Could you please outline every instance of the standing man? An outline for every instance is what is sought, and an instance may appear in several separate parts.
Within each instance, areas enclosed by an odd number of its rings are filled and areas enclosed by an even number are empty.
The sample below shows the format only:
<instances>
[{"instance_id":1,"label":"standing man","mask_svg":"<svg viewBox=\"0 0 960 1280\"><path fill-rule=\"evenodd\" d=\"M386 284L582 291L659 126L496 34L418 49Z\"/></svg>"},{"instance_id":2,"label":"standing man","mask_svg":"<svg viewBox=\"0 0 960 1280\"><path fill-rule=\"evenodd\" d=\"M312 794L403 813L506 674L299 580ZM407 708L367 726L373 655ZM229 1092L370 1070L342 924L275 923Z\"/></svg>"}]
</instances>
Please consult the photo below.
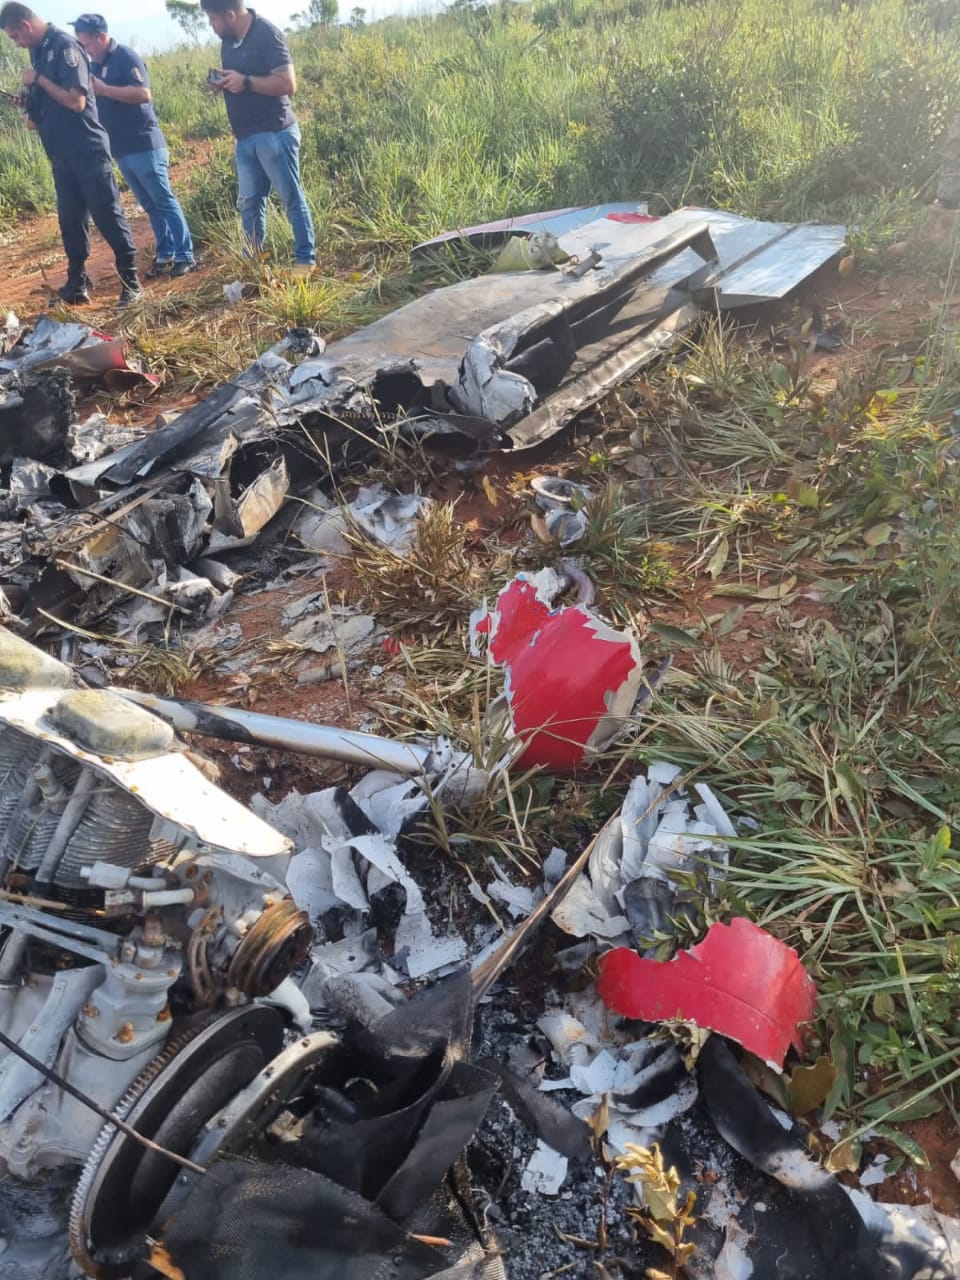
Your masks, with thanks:
<instances>
[{"instance_id":1,"label":"standing man","mask_svg":"<svg viewBox=\"0 0 960 1280\"><path fill-rule=\"evenodd\" d=\"M211 88L224 93L229 122L235 138L239 194L238 205L246 238L256 253L262 250L266 235L266 210L271 188L277 192L294 233L296 274L308 275L316 262L312 220L301 182L299 162L300 132L289 102L296 89L296 78L287 43L281 31L238 0L200 0L212 28L221 41L221 63L224 70Z\"/></svg>"},{"instance_id":2,"label":"standing man","mask_svg":"<svg viewBox=\"0 0 960 1280\"><path fill-rule=\"evenodd\" d=\"M171 188L169 178L169 153L154 110L146 65L137 52L109 37L107 23L103 15L88 13L70 23L89 58L100 119L108 134L112 154L134 197L148 215L156 242L155 261L146 278L167 274L178 278L195 269L192 239L184 214Z\"/></svg>"},{"instance_id":3,"label":"standing man","mask_svg":"<svg viewBox=\"0 0 960 1280\"><path fill-rule=\"evenodd\" d=\"M36 127L52 167L62 239L68 262L68 279L58 294L65 303L88 303L90 283L85 271L89 250L89 221L91 217L113 251L121 286L119 305L125 306L143 293L136 274L134 241L121 208L106 132L100 124L94 99L87 56L73 37L43 20L24 4L11 2L0 7L0 27L18 47L29 51L31 66L22 72L28 120Z\"/></svg>"}]
</instances>

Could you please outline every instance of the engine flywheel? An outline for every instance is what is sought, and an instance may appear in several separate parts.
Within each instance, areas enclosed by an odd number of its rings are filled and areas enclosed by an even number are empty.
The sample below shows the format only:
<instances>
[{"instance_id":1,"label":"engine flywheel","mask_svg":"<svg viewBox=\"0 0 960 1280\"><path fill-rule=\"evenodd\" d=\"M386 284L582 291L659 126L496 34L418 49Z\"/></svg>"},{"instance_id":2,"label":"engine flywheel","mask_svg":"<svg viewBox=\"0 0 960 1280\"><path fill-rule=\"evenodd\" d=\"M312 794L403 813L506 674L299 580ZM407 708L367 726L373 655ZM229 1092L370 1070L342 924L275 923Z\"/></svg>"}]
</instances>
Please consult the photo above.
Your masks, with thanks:
<instances>
[{"instance_id":1,"label":"engine flywheel","mask_svg":"<svg viewBox=\"0 0 960 1280\"><path fill-rule=\"evenodd\" d=\"M114 1114L153 1142L179 1155L188 1155L208 1121L250 1084L283 1047L284 1019L277 1009L259 1004L235 1009L176 1039L143 1071L114 1109ZM98 1136L79 1179L71 1209L69 1234L72 1256L85 1275L103 1280L130 1275L131 1264L144 1255L145 1237L177 1175L178 1166L106 1123Z\"/></svg>"}]
</instances>

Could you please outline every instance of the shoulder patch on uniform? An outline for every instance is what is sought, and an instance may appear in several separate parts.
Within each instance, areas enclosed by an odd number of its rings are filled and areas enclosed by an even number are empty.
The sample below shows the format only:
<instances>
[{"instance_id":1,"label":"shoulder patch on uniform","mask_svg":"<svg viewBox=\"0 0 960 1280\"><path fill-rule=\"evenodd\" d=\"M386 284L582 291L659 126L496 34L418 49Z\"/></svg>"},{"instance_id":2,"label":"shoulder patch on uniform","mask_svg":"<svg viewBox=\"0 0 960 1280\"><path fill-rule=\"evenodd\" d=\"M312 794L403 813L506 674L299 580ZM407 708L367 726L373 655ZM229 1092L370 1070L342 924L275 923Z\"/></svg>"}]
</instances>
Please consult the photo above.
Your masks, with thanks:
<instances>
[{"instance_id":1,"label":"shoulder patch on uniform","mask_svg":"<svg viewBox=\"0 0 960 1280\"><path fill-rule=\"evenodd\" d=\"M131 74L134 80L141 84L144 82L144 78L143 74L138 67L134 66L131 69Z\"/></svg>"},{"instance_id":2,"label":"shoulder patch on uniform","mask_svg":"<svg viewBox=\"0 0 960 1280\"><path fill-rule=\"evenodd\" d=\"M77 49L71 46L66 48L64 52L64 61L67 66L71 68L76 68L79 64L79 53Z\"/></svg>"}]
</instances>

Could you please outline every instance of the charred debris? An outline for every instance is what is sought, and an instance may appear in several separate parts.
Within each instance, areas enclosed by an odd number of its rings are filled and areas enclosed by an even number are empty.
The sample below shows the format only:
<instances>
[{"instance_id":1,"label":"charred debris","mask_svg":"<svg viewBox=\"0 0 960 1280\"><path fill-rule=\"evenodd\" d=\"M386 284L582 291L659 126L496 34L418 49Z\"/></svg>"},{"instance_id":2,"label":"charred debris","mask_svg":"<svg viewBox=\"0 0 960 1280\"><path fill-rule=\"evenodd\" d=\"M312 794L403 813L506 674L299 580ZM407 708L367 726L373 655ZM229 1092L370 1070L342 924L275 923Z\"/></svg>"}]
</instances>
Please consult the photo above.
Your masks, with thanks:
<instances>
[{"instance_id":1,"label":"charred debris","mask_svg":"<svg viewBox=\"0 0 960 1280\"><path fill-rule=\"evenodd\" d=\"M704 315L781 298L843 249L845 228L762 223L709 211L683 210L660 220L614 206L565 217L553 239L550 220L517 229L518 235L552 238L562 265L538 270L497 271L433 291L328 348L311 333L294 332L201 402L147 430L124 429L99 418L75 421L76 394L93 383L150 390L151 378L127 363L121 344L82 325L44 318L29 332L10 316L0 370L0 472L6 498L0 530L0 583L34 635L54 618L86 626L131 590L159 597L182 616L215 611L223 590L210 563L250 546L275 528L290 498L334 483L398 437L453 436L467 451L526 450L543 444L607 392L672 347Z\"/></svg>"}]
</instances>

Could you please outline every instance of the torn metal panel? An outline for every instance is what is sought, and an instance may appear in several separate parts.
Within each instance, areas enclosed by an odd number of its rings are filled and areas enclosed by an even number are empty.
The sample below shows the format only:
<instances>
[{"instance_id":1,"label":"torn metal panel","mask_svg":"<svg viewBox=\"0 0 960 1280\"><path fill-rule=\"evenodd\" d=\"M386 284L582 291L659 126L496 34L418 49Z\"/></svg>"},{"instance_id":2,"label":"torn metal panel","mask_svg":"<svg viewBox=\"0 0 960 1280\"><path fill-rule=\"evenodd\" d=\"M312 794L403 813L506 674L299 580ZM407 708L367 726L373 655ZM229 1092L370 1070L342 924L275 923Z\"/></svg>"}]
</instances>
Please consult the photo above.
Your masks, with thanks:
<instances>
[{"instance_id":1,"label":"torn metal panel","mask_svg":"<svg viewBox=\"0 0 960 1280\"><path fill-rule=\"evenodd\" d=\"M706 222L717 250L718 264L705 267L690 253L679 255L651 276L650 285L679 285L682 280L693 298L717 303L721 308L734 308L782 298L843 249L847 235L845 226L763 222L724 212L684 208L650 225L625 224L610 220L585 225L561 237L561 247L567 252L581 257L596 249L606 258L623 253L631 245L637 253L654 238Z\"/></svg>"},{"instance_id":2,"label":"torn metal panel","mask_svg":"<svg viewBox=\"0 0 960 1280\"><path fill-rule=\"evenodd\" d=\"M334 413L345 405L365 412L371 418L384 411L450 410L500 425L516 422L531 410L545 393L554 391L576 359L578 348L615 328L642 280L689 247L699 263L717 257L704 221L646 238L640 246L628 240L586 276L555 272L515 272L473 278L424 296L351 336L331 345L320 359L304 361L289 378L289 401L279 415L281 423L312 412ZM634 323L651 325L661 313L658 304L667 300L670 290L662 289L658 298L646 298Z\"/></svg>"},{"instance_id":3,"label":"torn metal panel","mask_svg":"<svg viewBox=\"0 0 960 1280\"><path fill-rule=\"evenodd\" d=\"M144 373L136 363L132 365L127 361L124 343L118 339L91 329L80 323L62 323L45 314L39 319L35 328L20 339L0 360L0 379L4 373L64 369L77 378L101 382L114 391L145 384L150 388L158 387L160 380L156 376Z\"/></svg>"},{"instance_id":4,"label":"torn metal panel","mask_svg":"<svg viewBox=\"0 0 960 1280\"><path fill-rule=\"evenodd\" d=\"M262 428L267 425L261 418L261 401L268 388L286 378L292 366L278 355L268 352L236 377L182 413L172 422L113 455L98 474L97 479L119 486L128 484L137 478L146 476L161 463L169 465L205 448L215 436L219 441L231 432L241 437L258 425ZM89 483L89 472L84 482Z\"/></svg>"},{"instance_id":5,"label":"torn metal panel","mask_svg":"<svg viewBox=\"0 0 960 1280\"><path fill-rule=\"evenodd\" d=\"M646 1021L682 1020L735 1040L779 1072L791 1044L802 1049L801 1026L813 1018L817 991L795 951L746 918L734 917L729 925L713 923L703 941L665 962L643 958L628 948L616 948L601 957L598 991L606 1006L630 1018Z\"/></svg>"},{"instance_id":6,"label":"torn metal panel","mask_svg":"<svg viewBox=\"0 0 960 1280\"><path fill-rule=\"evenodd\" d=\"M732 221L734 215L724 215L730 229L716 232L724 253L734 259L728 267L723 256L724 267L718 271L705 270L691 279L689 286L697 297L716 295L721 308L747 306L782 298L843 249L846 241L846 227L837 225L798 225L762 223L737 227Z\"/></svg>"},{"instance_id":7,"label":"torn metal panel","mask_svg":"<svg viewBox=\"0 0 960 1280\"><path fill-rule=\"evenodd\" d=\"M501 591L492 610L478 609L471 617L471 649L478 653L481 636L487 636L489 659L503 667L510 731L522 744L520 764L564 771L576 768L607 747L622 732L642 686L642 658L633 632L614 630L581 604L551 608L561 580L549 569L533 576L521 574Z\"/></svg>"},{"instance_id":8,"label":"torn metal panel","mask_svg":"<svg viewBox=\"0 0 960 1280\"><path fill-rule=\"evenodd\" d=\"M207 443L207 434L217 430L226 434L227 416L236 411L239 405L247 400L245 392L235 383L227 383L187 410L172 423L106 458L98 479L120 486L147 475L160 463L171 463L185 456L189 449L198 450Z\"/></svg>"},{"instance_id":9,"label":"torn metal panel","mask_svg":"<svg viewBox=\"0 0 960 1280\"><path fill-rule=\"evenodd\" d=\"M14 371L24 371L51 361L74 350L92 334L89 327L80 323L62 323L48 315L42 315L33 330L22 336L16 344L0 358L0 375Z\"/></svg>"},{"instance_id":10,"label":"torn metal panel","mask_svg":"<svg viewBox=\"0 0 960 1280\"><path fill-rule=\"evenodd\" d=\"M68 458L75 467L92 462L127 445L147 433L142 427L129 427L112 423L102 413L96 413L84 421L71 423L67 433L66 444Z\"/></svg>"},{"instance_id":11,"label":"torn metal panel","mask_svg":"<svg viewBox=\"0 0 960 1280\"><path fill-rule=\"evenodd\" d=\"M647 206L645 202L628 201L589 206L578 206L516 216L445 232L415 246L411 252L414 258L427 256L441 247L464 241L483 247L500 244L513 235L531 236L547 230L557 237L594 219L619 214L647 215Z\"/></svg>"},{"instance_id":12,"label":"torn metal panel","mask_svg":"<svg viewBox=\"0 0 960 1280\"><path fill-rule=\"evenodd\" d=\"M608 354L601 354L600 343L595 349L599 357L591 366L585 353L578 353L577 367L585 369L581 376L575 376L559 390L545 399L505 433L514 450L531 449L540 446L577 415L598 402L613 389L674 348L681 336L695 324L700 314L699 306L687 302L664 316L654 328L623 344L607 343Z\"/></svg>"},{"instance_id":13,"label":"torn metal panel","mask_svg":"<svg viewBox=\"0 0 960 1280\"><path fill-rule=\"evenodd\" d=\"M215 526L217 530L240 539L246 539L260 532L284 505L290 488L290 475L285 458L281 456L276 459L245 489L237 501L231 497L226 482L217 485L215 499Z\"/></svg>"},{"instance_id":14,"label":"torn metal panel","mask_svg":"<svg viewBox=\"0 0 960 1280\"><path fill-rule=\"evenodd\" d=\"M292 421L297 414L350 412L372 423L390 414L429 422L429 414L458 413L506 431L512 447L535 447L620 382L669 349L698 319L701 303L731 308L782 296L842 249L846 229L758 222L708 210L682 210L663 219L646 221L605 216L574 227L560 237L560 248L594 269L505 273L471 279L431 293L330 347L320 359L305 361L290 377L288 399L280 420Z\"/></svg>"}]
</instances>

